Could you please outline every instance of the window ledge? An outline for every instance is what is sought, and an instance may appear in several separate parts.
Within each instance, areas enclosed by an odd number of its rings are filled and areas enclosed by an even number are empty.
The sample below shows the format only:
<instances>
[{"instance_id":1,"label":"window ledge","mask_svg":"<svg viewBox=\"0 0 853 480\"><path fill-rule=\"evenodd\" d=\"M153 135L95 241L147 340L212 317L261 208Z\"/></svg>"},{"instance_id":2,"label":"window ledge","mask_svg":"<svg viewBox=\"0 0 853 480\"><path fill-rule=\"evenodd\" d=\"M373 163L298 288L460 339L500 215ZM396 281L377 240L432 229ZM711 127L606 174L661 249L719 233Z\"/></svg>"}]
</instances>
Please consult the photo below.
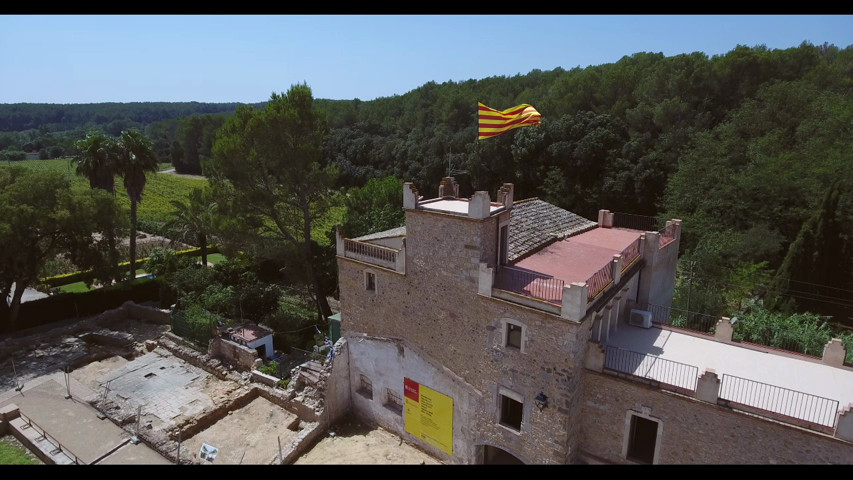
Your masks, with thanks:
<instances>
[{"instance_id":1,"label":"window ledge","mask_svg":"<svg viewBox=\"0 0 853 480\"><path fill-rule=\"evenodd\" d=\"M507 431L519 436L522 434L521 430L516 430L516 429L512 427L499 422L498 426Z\"/></svg>"}]
</instances>

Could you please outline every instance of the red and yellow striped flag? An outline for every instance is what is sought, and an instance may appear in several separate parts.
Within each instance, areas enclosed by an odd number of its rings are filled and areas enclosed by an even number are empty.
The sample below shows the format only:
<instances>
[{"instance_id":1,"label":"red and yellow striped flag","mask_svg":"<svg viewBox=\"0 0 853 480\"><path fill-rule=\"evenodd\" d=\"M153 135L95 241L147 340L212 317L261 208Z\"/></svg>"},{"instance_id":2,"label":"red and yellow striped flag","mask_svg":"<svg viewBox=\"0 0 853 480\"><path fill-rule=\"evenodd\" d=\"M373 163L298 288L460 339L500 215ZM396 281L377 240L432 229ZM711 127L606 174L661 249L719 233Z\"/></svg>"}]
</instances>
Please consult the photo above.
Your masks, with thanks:
<instances>
[{"instance_id":1,"label":"red and yellow striped flag","mask_svg":"<svg viewBox=\"0 0 853 480\"><path fill-rule=\"evenodd\" d=\"M478 102L478 140L493 137L512 129L530 125L536 125L540 124L540 113L528 104L522 104L503 111L499 111L488 107Z\"/></svg>"}]
</instances>

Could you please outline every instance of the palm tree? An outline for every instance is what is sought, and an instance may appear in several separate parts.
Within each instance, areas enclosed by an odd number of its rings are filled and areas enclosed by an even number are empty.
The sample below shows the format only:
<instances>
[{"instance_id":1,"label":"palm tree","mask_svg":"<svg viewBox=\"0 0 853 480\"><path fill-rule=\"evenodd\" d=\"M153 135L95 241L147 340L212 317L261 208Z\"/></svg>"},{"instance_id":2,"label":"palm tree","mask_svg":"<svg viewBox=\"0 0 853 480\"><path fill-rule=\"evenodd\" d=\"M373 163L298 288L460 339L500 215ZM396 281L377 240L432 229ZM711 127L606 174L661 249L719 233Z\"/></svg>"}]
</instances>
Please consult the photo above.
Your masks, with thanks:
<instances>
[{"instance_id":1,"label":"palm tree","mask_svg":"<svg viewBox=\"0 0 853 480\"><path fill-rule=\"evenodd\" d=\"M114 178L117 172L117 145L114 139L98 131L92 131L83 139L76 142L77 154L71 161L75 168L76 174L87 178L91 189L101 189L115 195L115 182ZM106 233L109 252L109 264L112 271L107 274L112 278L101 279L106 281L120 278L121 274L118 267L119 259L113 225L109 225Z\"/></svg>"},{"instance_id":2,"label":"palm tree","mask_svg":"<svg viewBox=\"0 0 853 480\"><path fill-rule=\"evenodd\" d=\"M147 180L146 176L147 172L157 172L158 161L151 142L148 138L138 131L134 130L122 132L117 144L117 173L122 176L124 186L130 200L131 232L129 243L130 269L130 279L136 278L136 244L137 222L137 205L142 201L142 194Z\"/></svg>"},{"instance_id":3,"label":"palm tree","mask_svg":"<svg viewBox=\"0 0 853 480\"><path fill-rule=\"evenodd\" d=\"M72 160L72 164L76 166L76 174L88 178L91 189L102 189L115 194L114 179L116 173L116 144L114 140L100 132L94 131L87 134L86 138L75 143L78 153Z\"/></svg>"},{"instance_id":4,"label":"palm tree","mask_svg":"<svg viewBox=\"0 0 853 480\"><path fill-rule=\"evenodd\" d=\"M201 260L203 265L207 266L207 249L208 239L215 227L216 221L216 212L218 204L215 202L209 189L193 188L186 201L173 200L169 202L177 209L172 214L173 218L165 224L165 228L174 232L175 236L184 243L198 245L201 250Z\"/></svg>"}]
</instances>

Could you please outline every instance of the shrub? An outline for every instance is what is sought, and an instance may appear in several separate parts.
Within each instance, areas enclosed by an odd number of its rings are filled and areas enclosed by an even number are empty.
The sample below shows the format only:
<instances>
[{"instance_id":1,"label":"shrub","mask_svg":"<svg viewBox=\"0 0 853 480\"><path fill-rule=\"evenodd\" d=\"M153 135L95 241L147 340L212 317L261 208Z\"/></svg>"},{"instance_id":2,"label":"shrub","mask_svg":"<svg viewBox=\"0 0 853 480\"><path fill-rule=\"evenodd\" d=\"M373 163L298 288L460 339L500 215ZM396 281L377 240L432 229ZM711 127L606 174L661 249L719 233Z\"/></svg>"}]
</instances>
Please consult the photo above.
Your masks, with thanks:
<instances>
[{"instance_id":1,"label":"shrub","mask_svg":"<svg viewBox=\"0 0 853 480\"><path fill-rule=\"evenodd\" d=\"M275 361L271 361L266 364L262 365L258 367L258 371L267 375L276 377L280 377L280 364Z\"/></svg>"},{"instance_id":2,"label":"shrub","mask_svg":"<svg viewBox=\"0 0 853 480\"><path fill-rule=\"evenodd\" d=\"M275 333L273 338L274 346L277 350L289 351L290 347L302 348L309 341L313 342L313 336L316 332L314 328L316 321L316 312L299 304L282 301L277 310L265 317L263 323L270 327Z\"/></svg>"}]
</instances>

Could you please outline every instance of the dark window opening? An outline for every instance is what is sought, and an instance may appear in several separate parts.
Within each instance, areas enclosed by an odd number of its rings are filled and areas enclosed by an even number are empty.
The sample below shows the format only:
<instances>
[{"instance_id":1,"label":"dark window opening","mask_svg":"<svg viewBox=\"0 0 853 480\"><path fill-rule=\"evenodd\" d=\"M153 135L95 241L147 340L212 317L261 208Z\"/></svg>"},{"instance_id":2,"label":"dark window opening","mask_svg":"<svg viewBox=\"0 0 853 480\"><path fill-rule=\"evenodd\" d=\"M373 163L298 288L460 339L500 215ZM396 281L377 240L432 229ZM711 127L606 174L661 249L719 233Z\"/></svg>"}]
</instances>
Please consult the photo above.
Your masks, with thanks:
<instances>
[{"instance_id":1,"label":"dark window opening","mask_svg":"<svg viewBox=\"0 0 853 480\"><path fill-rule=\"evenodd\" d=\"M357 392L366 398L372 400L373 396L373 391L372 384L371 380L367 377L361 373L360 378L359 386Z\"/></svg>"},{"instance_id":2,"label":"dark window opening","mask_svg":"<svg viewBox=\"0 0 853 480\"><path fill-rule=\"evenodd\" d=\"M368 272L366 274L366 290L371 291L375 291L375 274Z\"/></svg>"},{"instance_id":3,"label":"dark window opening","mask_svg":"<svg viewBox=\"0 0 853 480\"><path fill-rule=\"evenodd\" d=\"M393 390L386 388L386 399L385 406L391 410L399 414L402 414L403 408L403 401L401 395L397 392Z\"/></svg>"},{"instance_id":4,"label":"dark window opening","mask_svg":"<svg viewBox=\"0 0 853 480\"><path fill-rule=\"evenodd\" d=\"M658 426L658 422L634 415L632 415L629 433L629 438L627 454L627 459L638 462L649 464L653 463L657 437Z\"/></svg>"},{"instance_id":5,"label":"dark window opening","mask_svg":"<svg viewBox=\"0 0 853 480\"><path fill-rule=\"evenodd\" d=\"M503 265L507 264L508 234L508 225L500 227L499 232L498 255L498 265Z\"/></svg>"},{"instance_id":6,"label":"dark window opening","mask_svg":"<svg viewBox=\"0 0 853 480\"><path fill-rule=\"evenodd\" d=\"M501 406L500 423L503 425L518 431L520 431L521 427L523 412L523 404L511 398L501 395Z\"/></svg>"},{"instance_id":7,"label":"dark window opening","mask_svg":"<svg viewBox=\"0 0 853 480\"><path fill-rule=\"evenodd\" d=\"M515 348L520 349L521 345L522 331L521 326L516 325L511 323L507 323L507 331L506 346Z\"/></svg>"}]
</instances>

